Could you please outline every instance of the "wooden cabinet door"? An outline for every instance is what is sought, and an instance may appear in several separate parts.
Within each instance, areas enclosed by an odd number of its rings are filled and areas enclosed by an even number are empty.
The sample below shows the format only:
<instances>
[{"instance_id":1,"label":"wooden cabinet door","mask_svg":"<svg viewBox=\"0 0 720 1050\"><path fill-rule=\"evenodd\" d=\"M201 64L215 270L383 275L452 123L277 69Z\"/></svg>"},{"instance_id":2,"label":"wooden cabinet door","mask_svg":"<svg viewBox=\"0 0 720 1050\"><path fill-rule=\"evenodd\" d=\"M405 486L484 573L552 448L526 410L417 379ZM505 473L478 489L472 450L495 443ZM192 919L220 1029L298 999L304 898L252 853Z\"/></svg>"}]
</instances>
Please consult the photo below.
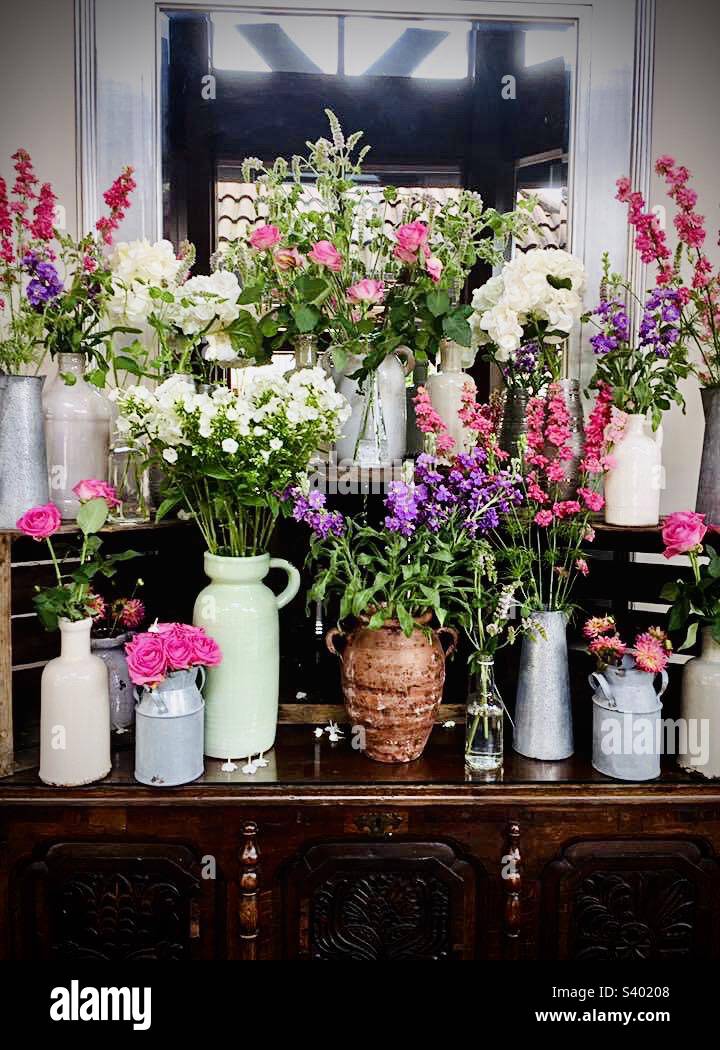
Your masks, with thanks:
<instances>
[{"instance_id":1,"label":"wooden cabinet door","mask_svg":"<svg viewBox=\"0 0 720 1050\"><path fill-rule=\"evenodd\" d=\"M339 842L310 846L285 874L285 902L286 956L293 959L328 960L420 960L465 959L474 957L476 940L476 872L469 863L459 858L449 845L395 840L391 842Z\"/></svg>"},{"instance_id":2,"label":"wooden cabinet door","mask_svg":"<svg viewBox=\"0 0 720 1050\"><path fill-rule=\"evenodd\" d=\"M198 859L190 849L180 846L145 843L72 842L55 844L15 874L15 891L19 958L120 961L135 960L180 960L213 957L217 932L214 926L220 910L215 908L215 884L202 879Z\"/></svg>"},{"instance_id":3,"label":"wooden cabinet door","mask_svg":"<svg viewBox=\"0 0 720 1050\"><path fill-rule=\"evenodd\" d=\"M543 874L541 900L542 955L546 958L611 961L616 960L663 960L677 958L716 958L720 954L718 894L720 887L718 863L703 846L689 839L600 840L577 842L567 846Z\"/></svg>"}]
</instances>

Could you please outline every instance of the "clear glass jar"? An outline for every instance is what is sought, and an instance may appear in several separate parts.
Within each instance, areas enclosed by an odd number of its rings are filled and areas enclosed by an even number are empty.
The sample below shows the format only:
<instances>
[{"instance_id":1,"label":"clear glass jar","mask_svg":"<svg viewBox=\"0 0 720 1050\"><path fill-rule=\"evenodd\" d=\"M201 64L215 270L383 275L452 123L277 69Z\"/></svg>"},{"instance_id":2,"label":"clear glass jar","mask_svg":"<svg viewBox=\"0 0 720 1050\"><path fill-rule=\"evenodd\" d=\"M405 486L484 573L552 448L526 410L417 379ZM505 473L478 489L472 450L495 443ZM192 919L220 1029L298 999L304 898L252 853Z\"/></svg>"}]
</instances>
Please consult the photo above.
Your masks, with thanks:
<instances>
[{"instance_id":1,"label":"clear glass jar","mask_svg":"<svg viewBox=\"0 0 720 1050\"><path fill-rule=\"evenodd\" d=\"M473 772L482 773L494 778L501 774L503 763L503 733L504 711L503 703L495 682L493 657L480 656L476 662L475 682L467 700L466 711L465 766Z\"/></svg>"},{"instance_id":2,"label":"clear glass jar","mask_svg":"<svg viewBox=\"0 0 720 1050\"><path fill-rule=\"evenodd\" d=\"M109 455L109 480L121 502L119 507L114 508L109 515L111 521L140 523L149 521L151 508L150 479L146 459L146 451L143 446L121 438L116 438L113 442Z\"/></svg>"},{"instance_id":3,"label":"clear glass jar","mask_svg":"<svg viewBox=\"0 0 720 1050\"><path fill-rule=\"evenodd\" d=\"M289 376L302 370L315 367L318 362L318 346L317 337L312 334L302 334L297 337L293 345L294 357L294 364L285 375Z\"/></svg>"}]
</instances>

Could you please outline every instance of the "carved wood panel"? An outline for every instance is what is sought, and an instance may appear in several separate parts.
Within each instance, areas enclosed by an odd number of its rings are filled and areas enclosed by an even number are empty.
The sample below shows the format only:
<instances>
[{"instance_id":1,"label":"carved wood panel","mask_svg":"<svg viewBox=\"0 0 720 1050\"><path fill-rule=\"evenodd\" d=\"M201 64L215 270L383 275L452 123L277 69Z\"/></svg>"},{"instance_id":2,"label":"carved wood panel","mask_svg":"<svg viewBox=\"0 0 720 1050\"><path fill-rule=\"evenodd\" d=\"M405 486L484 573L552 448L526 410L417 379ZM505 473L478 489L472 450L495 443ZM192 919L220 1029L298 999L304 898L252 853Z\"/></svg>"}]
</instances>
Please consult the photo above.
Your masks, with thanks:
<instances>
[{"instance_id":1,"label":"carved wood panel","mask_svg":"<svg viewBox=\"0 0 720 1050\"><path fill-rule=\"evenodd\" d=\"M717 916L712 907L720 888L720 869L717 862L702 845L683 839L651 840L586 841L566 846L560 857L545 870L542 891L543 956L551 958L606 961L623 960L657 960L717 957L720 953Z\"/></svg>"},{"instance_id":2,"label":"carved wood panel","mask_svg":"<svg viewBox=\"0 0 720 1050\"><path fill-rule=\"evenodd\" d=\"M50 847L20 874L18 889L20 900L20 957L69 960L129 961L140 960L181 960L212 956L214 905L214 887L201 880L198 860L192 851L184 847L151 844L83 843L59 843Z\"/></svg>"},{"instance_id":3,"label":"carved wood panel","mask_svg":"<svg viewBox=\"0 0 720 1050\"><path fill-rule=\"evenodd\" d=\"M285 881L287 954L290 958L321 960L432 960L474 957L476 949L476 872L469 863L459 858L452 848L442 843L393 842L333 843L310 847L288 870Z\"/></svg>"}]
</instances>

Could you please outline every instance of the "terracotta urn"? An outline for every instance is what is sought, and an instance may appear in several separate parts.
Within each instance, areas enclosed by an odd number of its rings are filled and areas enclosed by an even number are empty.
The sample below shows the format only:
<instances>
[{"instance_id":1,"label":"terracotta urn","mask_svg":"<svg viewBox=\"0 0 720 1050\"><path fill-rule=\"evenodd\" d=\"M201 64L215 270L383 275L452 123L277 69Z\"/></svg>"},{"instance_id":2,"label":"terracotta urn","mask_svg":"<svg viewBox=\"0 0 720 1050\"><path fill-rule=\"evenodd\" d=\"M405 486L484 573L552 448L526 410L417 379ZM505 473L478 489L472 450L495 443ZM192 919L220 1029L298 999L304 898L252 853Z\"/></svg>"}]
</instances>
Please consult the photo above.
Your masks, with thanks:
<instances>
[{"instance_id":1,"label":"terracotta urn","mask_svg":"<svg viewBox=\"0 0 720 1050\"><path fill-rule=\"evenodd\" d=\"M457 645L457 631L443 626L437 630L428 630L427 626L432 615L428 613L418 621L426 629L416 628L408 638L397 621L392 620L380 629L369 629L367 617L361 617L358 626L348 634L336 628L326 634L327 649L340 656L342 685L345 702L352 725L361 727L364 732L364 752L372 760L388 763L410 762L421 755L429 737L441 702L445 675L445 660ZM450 639L445 650L440 639L445 636Z\"/></svg>"}]
</instances>

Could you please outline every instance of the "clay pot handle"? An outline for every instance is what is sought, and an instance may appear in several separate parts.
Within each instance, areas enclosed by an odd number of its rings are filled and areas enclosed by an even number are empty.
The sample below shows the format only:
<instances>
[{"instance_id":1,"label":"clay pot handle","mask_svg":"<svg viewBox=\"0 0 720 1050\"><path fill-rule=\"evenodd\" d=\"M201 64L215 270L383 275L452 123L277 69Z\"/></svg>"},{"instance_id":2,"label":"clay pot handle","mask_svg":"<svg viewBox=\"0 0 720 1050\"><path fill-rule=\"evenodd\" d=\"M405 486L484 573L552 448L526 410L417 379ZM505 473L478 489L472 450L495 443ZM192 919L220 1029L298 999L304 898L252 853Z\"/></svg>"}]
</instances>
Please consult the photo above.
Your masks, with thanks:
<instances>
[{"instance_id":1,"label":"clay pot handle","mask_svg":"<svg viewBox=\"0 0 720 1050\"><path fill-rule=\"evenodd\" d=\"M325 643L328 650L334 655L338 656L342 662L343 655L342 651L338 649L335 643L335 638L340 638L344 639L346 645L347 641L346 636L342 630L336 627L328 631L325 636Z\"/></svg>"},{"instance_id":2,"label":"clay pot handle","mask_svg":"<svg viewBox=\"0 0 720 1050\"><path fill-rule=\"evenodd\" d=\"M436 630L442 646L442 638L443 634L449 635L450 641L446 649L444 646L444 650L446 659L454 652L457 647L458 641L458 632L455 628L442 626Z\"/></svg>"}]
</instances>

